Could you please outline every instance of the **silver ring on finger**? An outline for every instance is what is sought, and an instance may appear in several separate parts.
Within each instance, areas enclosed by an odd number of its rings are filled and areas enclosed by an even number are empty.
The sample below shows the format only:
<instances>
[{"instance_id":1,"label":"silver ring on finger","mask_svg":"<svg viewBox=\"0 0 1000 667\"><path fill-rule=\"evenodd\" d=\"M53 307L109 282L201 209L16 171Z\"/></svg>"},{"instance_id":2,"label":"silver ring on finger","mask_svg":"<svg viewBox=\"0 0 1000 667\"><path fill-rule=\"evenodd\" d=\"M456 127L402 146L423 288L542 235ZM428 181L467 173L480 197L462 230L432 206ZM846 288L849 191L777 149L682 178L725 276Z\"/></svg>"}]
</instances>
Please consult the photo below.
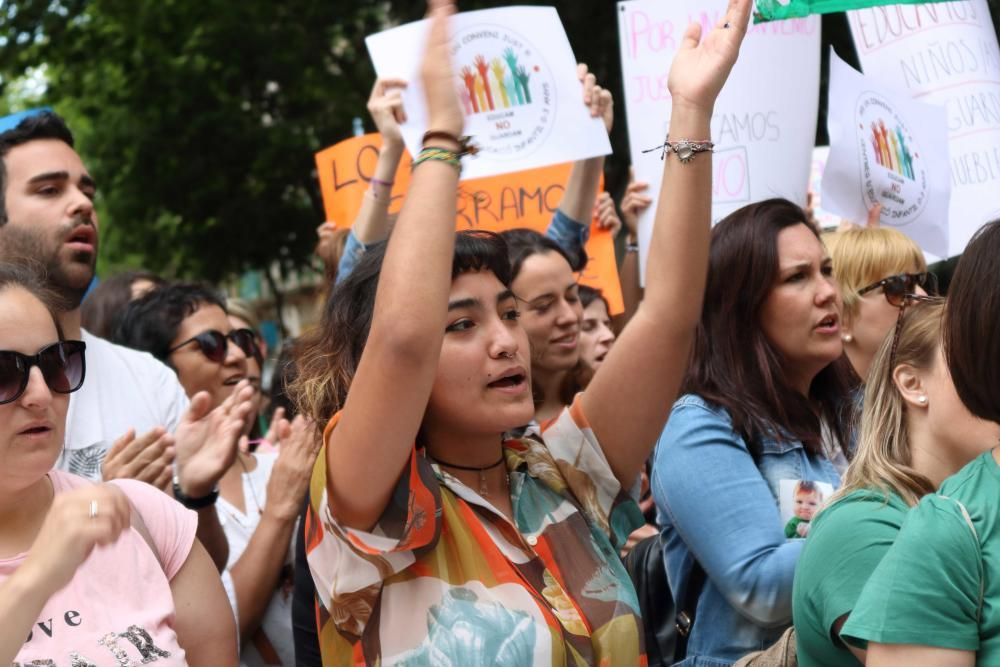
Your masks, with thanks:
<instances>
[{"instance_id":1,"label":"silver ring on finger","mask_svg":"<svg viewBox=\"0 0 1000 667\"><path fill-rule=\"evenodd\" d=\"M91 519L95 519L98 515L98 502L96 499L90 501L88 511L88 517Z\"/></svg>"}]
</instances>

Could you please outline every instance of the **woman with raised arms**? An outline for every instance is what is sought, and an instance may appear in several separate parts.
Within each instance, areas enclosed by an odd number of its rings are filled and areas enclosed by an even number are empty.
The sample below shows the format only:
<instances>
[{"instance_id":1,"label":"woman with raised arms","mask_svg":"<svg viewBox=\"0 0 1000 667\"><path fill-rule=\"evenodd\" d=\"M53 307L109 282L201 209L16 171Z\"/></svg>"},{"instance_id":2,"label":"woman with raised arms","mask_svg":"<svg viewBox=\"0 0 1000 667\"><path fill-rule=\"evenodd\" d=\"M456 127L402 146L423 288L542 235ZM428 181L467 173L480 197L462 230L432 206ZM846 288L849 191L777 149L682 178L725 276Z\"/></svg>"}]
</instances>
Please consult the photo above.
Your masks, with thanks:
<instances>
[{"instance_id":1,"label":"woman with raised arms","mask_svg":"<svg viewBox=\"0 0 1000 667\"><path fill-rule=\"evenodd\" d=\"M663 187L675 195L660 203L652 239L645 300L585 391L537 436L504 440L504 433L533 419L528 338L519 321L505 245L495 234L454 232L458 161L463 123L449 51L448 19L452 2L431 2L428 43L421 70L431 133L416 160L408 197L386 248L368 252L336 292L345 336L334 349L306 350L305 355L326 354L332 361L325 380L349 388L343 408L326 426L326 444L312 482L311 525L307 531L308 558L322 606L318 616L324 664L512 664L645 664L636 593L617 555L618 547L642 519L634 500L639 472L664 422L685 369L705 283L711 207L711 156L666 156ZM688 28L671 70L671 141L705 141L715 100L735 61L750 12L750 0L731 0L724 17L702 40L700 25ZM302 364L298 387L316 387L314 365Z\"/></svg>"}]
</instances>

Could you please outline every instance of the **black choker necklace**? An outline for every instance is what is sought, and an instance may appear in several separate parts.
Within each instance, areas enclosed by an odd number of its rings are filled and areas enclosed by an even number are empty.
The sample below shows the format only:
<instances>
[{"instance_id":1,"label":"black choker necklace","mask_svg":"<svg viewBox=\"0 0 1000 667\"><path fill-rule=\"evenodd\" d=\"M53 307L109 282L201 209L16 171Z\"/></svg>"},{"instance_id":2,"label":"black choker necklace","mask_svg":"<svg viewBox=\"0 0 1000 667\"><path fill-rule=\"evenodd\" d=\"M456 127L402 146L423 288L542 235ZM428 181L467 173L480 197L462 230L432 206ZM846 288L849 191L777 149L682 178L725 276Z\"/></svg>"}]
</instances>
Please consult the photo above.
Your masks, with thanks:
<instances>
[{"instance_id":1,"label":"black choker necklace","mask_svg":"<svg viewBox=\"0 0 1000 667\"><path fill-rule=\"evenodd\" d=\"M468 466L455 464L446 462L436 457L429 457L434 461L442 466L465 471L479 472L480 483L479 494L485 498L489 496L486 480L485 472L498 466L505 461L505 455L502 451L500 458L492 464L484 466Z\"/></svg>"}]
</instances>

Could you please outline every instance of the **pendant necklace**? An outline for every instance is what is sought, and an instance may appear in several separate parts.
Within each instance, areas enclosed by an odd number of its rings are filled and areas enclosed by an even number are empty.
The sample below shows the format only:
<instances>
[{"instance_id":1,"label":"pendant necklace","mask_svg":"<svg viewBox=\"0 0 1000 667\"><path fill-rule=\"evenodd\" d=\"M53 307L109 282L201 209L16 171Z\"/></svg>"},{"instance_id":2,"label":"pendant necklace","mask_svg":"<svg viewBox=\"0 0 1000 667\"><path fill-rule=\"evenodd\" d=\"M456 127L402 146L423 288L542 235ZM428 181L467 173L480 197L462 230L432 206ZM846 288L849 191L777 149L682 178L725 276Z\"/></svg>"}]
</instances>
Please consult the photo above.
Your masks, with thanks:
<instances>
[{"instance_id":1,"label":"pendant necklace","mask_svg":"<svg viewBox=\"0 0 1000 667\"><path fill-rule=\"evenodd\" d=\"M254 503L257 507L259 516L263 516L263 508L257 497L252 481L250 478L250 472L246 464L243 460L240 454L237 454L237 458L246 476L247 487L249 487ZM244 503L246 503L246 499L244 496ZM243 476L241 476L241 484L242 482Z\"/></svg>"},{"instance_id":2,"label":"pendant necklace","mask_svg":"<svg viewBox=\"0 0 1000 667\"><path fill-rule=\"evenodd\" d=\"M442 466L459 470L479 472L479 494L485 498L489 498L486 476L486 471L490 470L504 463L505 459L505 454L501 450L501 456L495 463L484 466L468 466L455 464L446 462L437 457L430 457L437 463Z\"/></svg>"}]
</instances>

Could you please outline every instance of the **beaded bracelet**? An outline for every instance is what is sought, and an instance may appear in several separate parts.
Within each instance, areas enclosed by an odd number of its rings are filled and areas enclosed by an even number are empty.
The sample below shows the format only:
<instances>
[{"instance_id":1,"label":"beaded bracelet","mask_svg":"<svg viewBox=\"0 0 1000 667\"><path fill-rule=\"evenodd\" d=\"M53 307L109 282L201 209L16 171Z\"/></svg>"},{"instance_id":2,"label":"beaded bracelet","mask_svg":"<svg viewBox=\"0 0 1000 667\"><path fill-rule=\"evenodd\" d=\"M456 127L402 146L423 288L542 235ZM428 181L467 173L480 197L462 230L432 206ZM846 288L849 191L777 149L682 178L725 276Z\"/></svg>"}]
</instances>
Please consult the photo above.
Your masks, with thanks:
<instances>
[{"instance_id":1,"label":"beaded bracelet","mask_svg":"<svg viewBox=\"0 0 1000 667\"><path fill-rule=\"evenodd\" d=\"M461 173L461 165L458 154L453 151L437 147L424 147L413 162L411 169L415 169L419 165L428 161L442 161L454 167Z\"/></svg>"}]
</instances>

